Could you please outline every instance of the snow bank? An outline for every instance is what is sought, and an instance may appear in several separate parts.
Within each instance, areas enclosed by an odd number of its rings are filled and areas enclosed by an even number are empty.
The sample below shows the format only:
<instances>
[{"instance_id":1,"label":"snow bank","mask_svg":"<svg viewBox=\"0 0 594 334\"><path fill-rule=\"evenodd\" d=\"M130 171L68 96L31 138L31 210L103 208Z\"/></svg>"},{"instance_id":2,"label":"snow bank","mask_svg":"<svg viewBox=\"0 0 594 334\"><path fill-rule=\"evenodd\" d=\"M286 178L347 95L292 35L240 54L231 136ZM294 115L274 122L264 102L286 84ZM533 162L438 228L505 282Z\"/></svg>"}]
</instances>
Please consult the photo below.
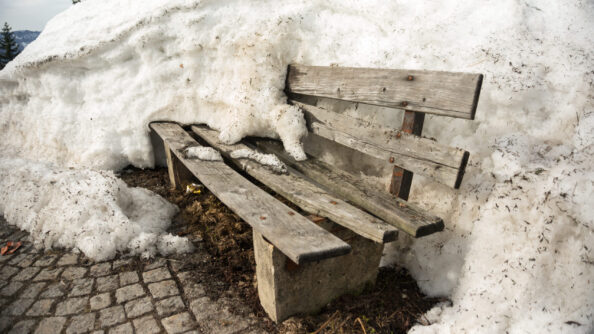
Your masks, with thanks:
<instances>
[{"instance_id":1,"label":"snow bank","mask_svg":"<svg viewBox=\"0 0 594 334\"><path fill-rule=\"evenodd\" d=\"M272 154L266 154L250 149L246 148L244 149L239 149L231 152L230 156L235 159L244 158L252 160L257 162L268 167L273 171L280 174L287 173L287 167L276 155Z\"/></svg>"},{"instance_id":2,"label":"snow bank","mask_svg":"<svg viewBox=\"0 0 594 334\"><path fill-rule=\"evenodd\" d=\"M143 188L130 188L110 171L81 170L57 168L44 164L18 159L0 159L0 211L8 221L31 233L32 240L37 247L48 249L55 247L64 247L74 249L97 261L113 258L117 252L146 257L154 256L158 252L163 255L192 251L192 245L187 239L163 233L178 209L159 196Z\"/></svg>"},{"instance_id":3,"label":"snow bank","mask_svg":"<svg viewBox=\"0 0 594 334\"><path fill-rule=\"evenodd\" d=\"M446 219L446 232L415 241L401 240L387 262L394 261L409 268L427 294L451 296L452 304L439 306L427 315L433 325L414 327L414 333L472 333L476 332L587 333L593 331L594 296L593 157L594 7L593 1L533 0L408 2L372 1L226 1L158 0L142 1L88 0L57 16L25 51L0 74L0 152L5 156L40 159L59 165L119 168L129 163L141 167L154 165L146 126L150 121L162 119L206 124L221 131L221 139L229 143L249 134L279 137L293 156L303 157L299 142L305 130L299 110L287 106L282 92L286 65L293 62L315 65L368 66L478 72L486 74L475 122L427 116L425 134L446 143L471 150L471 161L462 188L456 192L416 176L410 199Z\"/></svg>"}]
</instances>

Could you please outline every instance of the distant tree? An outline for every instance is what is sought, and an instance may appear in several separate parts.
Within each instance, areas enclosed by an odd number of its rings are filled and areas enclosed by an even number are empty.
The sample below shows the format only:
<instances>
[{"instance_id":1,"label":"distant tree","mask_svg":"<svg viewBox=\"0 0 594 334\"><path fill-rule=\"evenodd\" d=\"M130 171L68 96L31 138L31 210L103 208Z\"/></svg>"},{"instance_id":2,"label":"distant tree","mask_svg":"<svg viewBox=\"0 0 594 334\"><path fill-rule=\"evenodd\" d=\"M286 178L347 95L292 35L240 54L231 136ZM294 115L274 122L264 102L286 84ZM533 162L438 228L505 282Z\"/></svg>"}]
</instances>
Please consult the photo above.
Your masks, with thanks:
<instances>
[{"instance_id":1,"label":"distant tree","mask_svg":"<svg viewBox=\"0 0 594 334\"><path fill-rule=\"evenodd\" d=\"M16 42L13 34L10 27L7 22L4 23L0 37L0 70L4 68L8 62L14 59L18 54L18 46Z\"/></svg>"},{"instance_id":2,"label":"distant tree","mask_svg":"<svg viewBox=\"0 0 594 334\"><path fill-rule=\"evenodd\" d=\"M79 3L82 1L80 0L72 0L72 3L75 4Z\"/></svg>"}]
</instances>

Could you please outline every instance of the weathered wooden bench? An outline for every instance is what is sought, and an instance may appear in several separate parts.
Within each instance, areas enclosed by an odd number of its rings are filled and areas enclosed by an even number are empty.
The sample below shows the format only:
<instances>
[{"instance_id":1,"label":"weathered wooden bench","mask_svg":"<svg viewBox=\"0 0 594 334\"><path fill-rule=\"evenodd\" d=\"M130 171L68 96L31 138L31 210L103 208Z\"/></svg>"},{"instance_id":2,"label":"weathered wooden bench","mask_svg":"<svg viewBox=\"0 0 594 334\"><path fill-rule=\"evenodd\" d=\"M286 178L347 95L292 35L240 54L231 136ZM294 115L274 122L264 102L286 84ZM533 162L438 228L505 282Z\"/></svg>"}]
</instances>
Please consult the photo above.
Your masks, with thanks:
<instances>
[{"instance_id":1,"label":"weathered wooden bench","mask_svg":"<svg viewBox=\"0 0 594 334\"><path fill-rule=\"evenodd\" d=\"M274 321L281 321L294 314L314 312L341 294L360 291L367 285L375 282L384 244L395 240L400 230L415 238L441 231L445 227L442 219L408 202L413 172L455 188L460 186L469 155L466 151L441 145L433 140L421 137L425 113L474 120L483 75L432 71L326 67L291 65L288 70L286 92L290 103L297 105L304 111L310 133L304 144L309 160L296 161L287 155L278 141L252 138L235 145L227 145L218 141L218 132L202 126L191 126L191 131L204 142L220 151L227 161L206 161L185 158L183 149L200 144L180 126L174 123L153 123L149 126L163 141L172 185L178 185L195 176L215 195L232 210L253 227L258 290L262 306ZM288 174L278 174L252 160L231 158L231 152L245 148L276 154L288 165ZM241 170L307 212L327 219L314 222L279 201L235 170ZM404 110L401 128L368 121L377 113L393 120L397 114L392 108ZM390 180L389 191L368 180L387 174Z\"/></svg>"}]
</instances>

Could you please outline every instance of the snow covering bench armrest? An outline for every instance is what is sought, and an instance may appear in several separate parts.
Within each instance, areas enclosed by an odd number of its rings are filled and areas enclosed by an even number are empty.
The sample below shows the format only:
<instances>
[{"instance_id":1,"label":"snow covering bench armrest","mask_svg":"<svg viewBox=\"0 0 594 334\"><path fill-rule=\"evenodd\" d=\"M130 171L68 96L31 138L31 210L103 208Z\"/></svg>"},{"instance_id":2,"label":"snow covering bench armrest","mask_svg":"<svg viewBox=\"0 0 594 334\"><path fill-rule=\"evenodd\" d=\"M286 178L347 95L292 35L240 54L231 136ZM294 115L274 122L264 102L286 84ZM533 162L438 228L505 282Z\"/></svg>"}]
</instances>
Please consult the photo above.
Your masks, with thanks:
<instances>
[{"instance_id":1,"label":"snow covering bench armrest","mask_svg":"<svg viewBox=\"0 0 594 334\"><path fill-rule=\"evenodd\" d=\"M169 147L173 155L178 159L216 196L226 205L248 223L256 231L265 237L295 263L299 264L344 255L351 251L351 247L346 243L285 205L246 179L222 161L205 161L197 159L187 159L182 152L186 147L199 145L184 129L177 124L171 123L151 123L150 127Z\"/></svg>"}]
</instances>

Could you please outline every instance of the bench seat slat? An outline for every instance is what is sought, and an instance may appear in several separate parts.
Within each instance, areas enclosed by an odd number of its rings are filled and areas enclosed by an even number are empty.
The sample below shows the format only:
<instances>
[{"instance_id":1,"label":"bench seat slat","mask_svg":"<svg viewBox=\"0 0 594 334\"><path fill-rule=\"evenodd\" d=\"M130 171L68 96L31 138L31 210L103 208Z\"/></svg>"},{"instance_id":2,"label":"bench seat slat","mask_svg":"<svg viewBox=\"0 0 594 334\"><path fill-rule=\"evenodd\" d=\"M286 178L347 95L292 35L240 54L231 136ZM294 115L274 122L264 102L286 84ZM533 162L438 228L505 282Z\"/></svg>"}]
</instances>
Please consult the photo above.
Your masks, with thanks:
<instances>
[{"instance_id":1,"label":"bench seat slat","mask_svg":"<svg viewBox=\"0 0 594 334\"><path fill-rule=\"evenodd\" d=\"M242 143L231 145L222 144L218 139L218 132L201 126L192 126L192 131L203 139L210 145L218 150L226 157L253 177L306 211L329 219L345 227L362 236L380 243L395 241L398 232L397 228L349 204L309 181L300 173L289 167L289 174L276 174L258 163L247 159L233 159L229 156L234 150L251 148Z\"/></svg>"},{"instance_id":2,"label":"bench seat slat","mask_svg":"<svg viewBox=\"0 0 594 334\"><path fill-rule=\"evenodd\" d=\"M289 258L297 264L343 255L351 251L351 247L346 243L288 207L252 183L221 161L204 161L197 159L186 159L182 150L189 146L198 146L197 142L177 124L169 123L153 123L149 126L168 144L173 154L216 196L226 205L278 248Z\"/></svg>"},{"instance_id":3,"label":"bench seat slat","mask_svg":"<svg viewBox=\"0 0 594 334\"><path fill-rule=\"evenodd\" d=\"M287 92L329 98L422 112L446 116L469 119L474 119L483 77L482 74L461 73L434 71L387 69L307 66L303 65L289 65L287 80Z\"/></svg>"},{"instance_id":4,"label":"bench seat slat","mask_svg":"<svg viewBox=\"0 0 594 334\"><path fill-rule=\"evenodd\" d=\"M427 176L451 187L459 188L469 155L465 150L441 145L434 141L404 132L391 129L362 120L314 106L291 100L291 103L298 106L304 111L310 131L317 135L354 149L384 161L389 161L393 158L394 164L407 170Z\"/></svg>"},{"instance_id":5,"label":"bench seat slat","mask_svg":"<svg viewBox=\"0 0 594 334\"><path fill-rule=\"evenodd\" d=\"M269 140L256 140L256 145L265 151L276 154L292 167L328 189L335 194L368 211L386 222L395 226L414 237L420 237L444 230L444 225L442 219L386 192L382 192L366 185L363 181L351 174L335 168L319 160L311 158L304 161L296 161L286 154L280 145Z\"/></svg>"}]
</instances>

